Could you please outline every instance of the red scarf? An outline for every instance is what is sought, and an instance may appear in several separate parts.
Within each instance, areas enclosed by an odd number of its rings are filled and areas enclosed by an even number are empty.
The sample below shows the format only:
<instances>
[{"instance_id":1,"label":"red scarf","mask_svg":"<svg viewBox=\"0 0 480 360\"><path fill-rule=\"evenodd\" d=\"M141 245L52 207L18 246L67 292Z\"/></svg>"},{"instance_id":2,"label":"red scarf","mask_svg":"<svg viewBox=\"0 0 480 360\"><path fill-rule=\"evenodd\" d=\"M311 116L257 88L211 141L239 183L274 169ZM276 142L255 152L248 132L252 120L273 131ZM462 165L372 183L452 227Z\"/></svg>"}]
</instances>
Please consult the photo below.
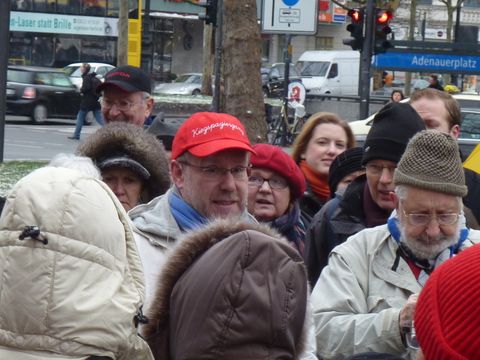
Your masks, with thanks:
<instances>
[{"instance_id":1,"label":"red scarf","mask_svg":"<svg viewBox=\"0 0 480 360\"><path fill-rule=\"evenodd\" d=\"M305 160L301 160L299 166L303 173L306 179L308 184L312 190L315 195L323 201L327 201L330 197L330 190L328 184L328 176L323 175L314 170L309 166Z\"/></svg>"}]
</instances>

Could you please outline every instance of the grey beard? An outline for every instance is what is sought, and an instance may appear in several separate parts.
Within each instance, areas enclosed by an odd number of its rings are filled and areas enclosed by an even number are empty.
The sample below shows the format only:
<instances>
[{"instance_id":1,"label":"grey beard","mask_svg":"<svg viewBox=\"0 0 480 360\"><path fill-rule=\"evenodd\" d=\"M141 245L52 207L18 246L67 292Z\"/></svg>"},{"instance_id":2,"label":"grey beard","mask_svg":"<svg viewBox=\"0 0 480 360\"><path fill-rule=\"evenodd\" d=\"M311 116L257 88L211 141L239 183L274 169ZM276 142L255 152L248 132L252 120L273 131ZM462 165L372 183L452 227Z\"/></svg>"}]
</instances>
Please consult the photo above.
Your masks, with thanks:
<instances>
[{"instance_id":1,"label":"grey beard","mask_svg":"<svg viewBox=\"0 0 480 360\"><path fill-rule=\"evenodd\" d=\"M457 243L460 235L460 224L457 224L457 229L453 235L448 236L441 234L435 239L429 239L426 234L419 237L407 237L406 235L405 226L399 222L399 228L401 236L400 240L414 255L420 259L435 260L437 256L449 247Z\"/></svg>"}]
</instances>

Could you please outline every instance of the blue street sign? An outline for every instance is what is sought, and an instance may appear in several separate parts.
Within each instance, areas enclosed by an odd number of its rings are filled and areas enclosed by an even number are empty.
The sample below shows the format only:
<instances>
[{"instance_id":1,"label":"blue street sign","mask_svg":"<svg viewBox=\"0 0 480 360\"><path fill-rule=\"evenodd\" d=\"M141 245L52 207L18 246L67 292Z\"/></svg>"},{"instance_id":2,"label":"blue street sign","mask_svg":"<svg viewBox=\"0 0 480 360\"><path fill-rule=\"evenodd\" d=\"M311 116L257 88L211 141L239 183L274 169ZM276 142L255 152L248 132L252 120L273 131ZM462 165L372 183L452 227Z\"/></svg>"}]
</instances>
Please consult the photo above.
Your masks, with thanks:
<instances>
[{"instance_id":1,"label":"blue street sign","mask_svg":"<svg viewBox=\"0 0 480 360\"><path fill-rule=\"evenodd\" d=\"M346 15L340 14L334 14L333 17L333 22L339 22L344 23L346 20Z\"/></svg>"},{"instance_id":2,"label":"blue street sign","mask_svg":"<svg viewBox=\"0 0 480 360\"><path fill-rule=\"evenodd\" d=\"M299 1L300 0L282 0L285 5L288 6L292 6L296 5Z\"/></svg>"},{"instance_id":3,"label":"blue street sign","mask_svg":"<svg viewBox=\"0 0 480 360\"><path fill-rule=\"evenodd\" d=\"M459 73L476 73L480 74L480 56L458 55L429 54L423 53L407 53L387 52L387 53L376 55L373 60L372 65L374 68L385 69L391 69L409 71L425 72L429 71Z\"/></svg>"}]
</instances>

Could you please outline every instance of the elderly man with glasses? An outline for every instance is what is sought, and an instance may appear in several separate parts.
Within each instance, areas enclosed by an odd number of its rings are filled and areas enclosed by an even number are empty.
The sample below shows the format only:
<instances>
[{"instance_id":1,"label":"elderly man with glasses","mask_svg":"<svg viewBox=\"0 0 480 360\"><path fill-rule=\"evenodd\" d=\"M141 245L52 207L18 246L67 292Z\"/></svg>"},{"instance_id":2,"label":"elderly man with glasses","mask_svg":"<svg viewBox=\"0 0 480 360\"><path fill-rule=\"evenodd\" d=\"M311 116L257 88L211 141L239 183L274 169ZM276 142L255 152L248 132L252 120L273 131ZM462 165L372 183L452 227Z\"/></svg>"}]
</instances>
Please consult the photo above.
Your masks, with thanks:
<instances>
[{"instance_id":1,"label":"elderly man with glasses","mask_svg":"<svg viewBox=\"0 0 480 360\"><path fill-rule=\"evenodd\" d=\"M320 355L325 359L338 359L362 352L373 351L398 355L408 359L415 359L415 345L410 340L413 320L418 296L432 271L444 262L465 248L480 242L480 233L465 226L462 198L468 193L457 143L450 135L431 130L419 132L411 139L393 175L395 191L389 195L396 210L385 225L361 231L333 250L328 265L324 270L312 293L317 342Z\"/></svg>"},{"instance_id":2,"label":"elderly man with glasses","mask_svg":"<svg viewBox=\"0 0 480 360\"><path fill-rule=\"evenodd\" d=\"M329 214L315 216L307 232L305 256L311 286L314 286L323 269L327 264L329 254L334 247L344 242L350 236L364 229L384 224L395 207L389 194L394 191L393 174L397 164L401 157L410 138L418 132L425 129L425 125L420 117L409 104L397 103L390 103L382 108L375 116L371 129L365 140L362 164L366 169L366 175L358 176L346 189L337 207L331 209Z\"/></svg>"},{"instance_id":3,"label":"elderly man with glasses","mask_svg":"<svg viewBox=\"0 0 480 360\"><path fill-rule=\"evenodd\" d=\"M105 123L116 122L124 122L131 123L138 126L144 126L149 119L154 106L154 101L151 95L151 81L149 76L140 68L128 65L124 65L113 69L105 75L105 80L97 89L97 93L102 93L101 106L102 112Z\"/></svg>"}]
</instances>

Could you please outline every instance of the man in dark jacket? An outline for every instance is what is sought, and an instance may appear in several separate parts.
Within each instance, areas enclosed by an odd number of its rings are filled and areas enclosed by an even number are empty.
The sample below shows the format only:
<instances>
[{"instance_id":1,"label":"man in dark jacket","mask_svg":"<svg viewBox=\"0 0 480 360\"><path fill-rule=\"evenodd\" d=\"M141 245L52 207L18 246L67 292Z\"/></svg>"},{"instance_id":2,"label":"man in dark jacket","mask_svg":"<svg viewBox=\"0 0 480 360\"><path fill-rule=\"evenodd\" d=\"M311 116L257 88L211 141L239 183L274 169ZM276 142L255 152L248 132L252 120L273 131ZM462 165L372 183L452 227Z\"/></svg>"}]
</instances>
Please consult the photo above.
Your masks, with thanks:
<instances>
[{"instance_id":1,"label":"man in dark jacket","mask_svg":"<svg viewBox=\"0 0 480 360\"><path fill-rule=\"evenodd\" d=\"M444 91L444 89L440 83L437 75L432 74L431 76L430 74L430 78L429 80L430 84L428 87L428 88L432 88L440 91Z\"/></svg>"},{"instance_id":2,"label":"man in dark jacket","mask_svg":"<svg viewBox=\"0 0 480 360\"><path fill-rule=\"evenodd\" d=\"M78 140L80 139L80 134L88 112L92 111L98 124L103 127L104 122L100 108L99 98L96 92L96 88L99 81L96 77L96 72L90 72L91 67L88 63L84 63L81 65L82 79L83 79L82 86L80 90L82 96L82 100L80 104L80 109L77 115L75 131L73 135L68 137L69 139Z\"/></svg>"},{"instance_id":3,"label":"man in dark jacket","mask_svg":"<svg viewBox=\"0 0 480 360\"><path fill-rule=\"evenodd\" d=\"M380 110L375 117L370 131L365 141L362 163L366 169L366 175L360 176L348 186L341 201L332 214L323 213L315 215L307 232L305 258L310 282L313 288L322 270L328 264L328 255L334 247L342 243L349 237L364 229L384 224L395 207L389 194L394 191L393 176L396 166L401 157L410 138L420 131L425 129L425 125L420 117L410 105L401 103L390 103Z\"/></svg>"}]
</instances>

